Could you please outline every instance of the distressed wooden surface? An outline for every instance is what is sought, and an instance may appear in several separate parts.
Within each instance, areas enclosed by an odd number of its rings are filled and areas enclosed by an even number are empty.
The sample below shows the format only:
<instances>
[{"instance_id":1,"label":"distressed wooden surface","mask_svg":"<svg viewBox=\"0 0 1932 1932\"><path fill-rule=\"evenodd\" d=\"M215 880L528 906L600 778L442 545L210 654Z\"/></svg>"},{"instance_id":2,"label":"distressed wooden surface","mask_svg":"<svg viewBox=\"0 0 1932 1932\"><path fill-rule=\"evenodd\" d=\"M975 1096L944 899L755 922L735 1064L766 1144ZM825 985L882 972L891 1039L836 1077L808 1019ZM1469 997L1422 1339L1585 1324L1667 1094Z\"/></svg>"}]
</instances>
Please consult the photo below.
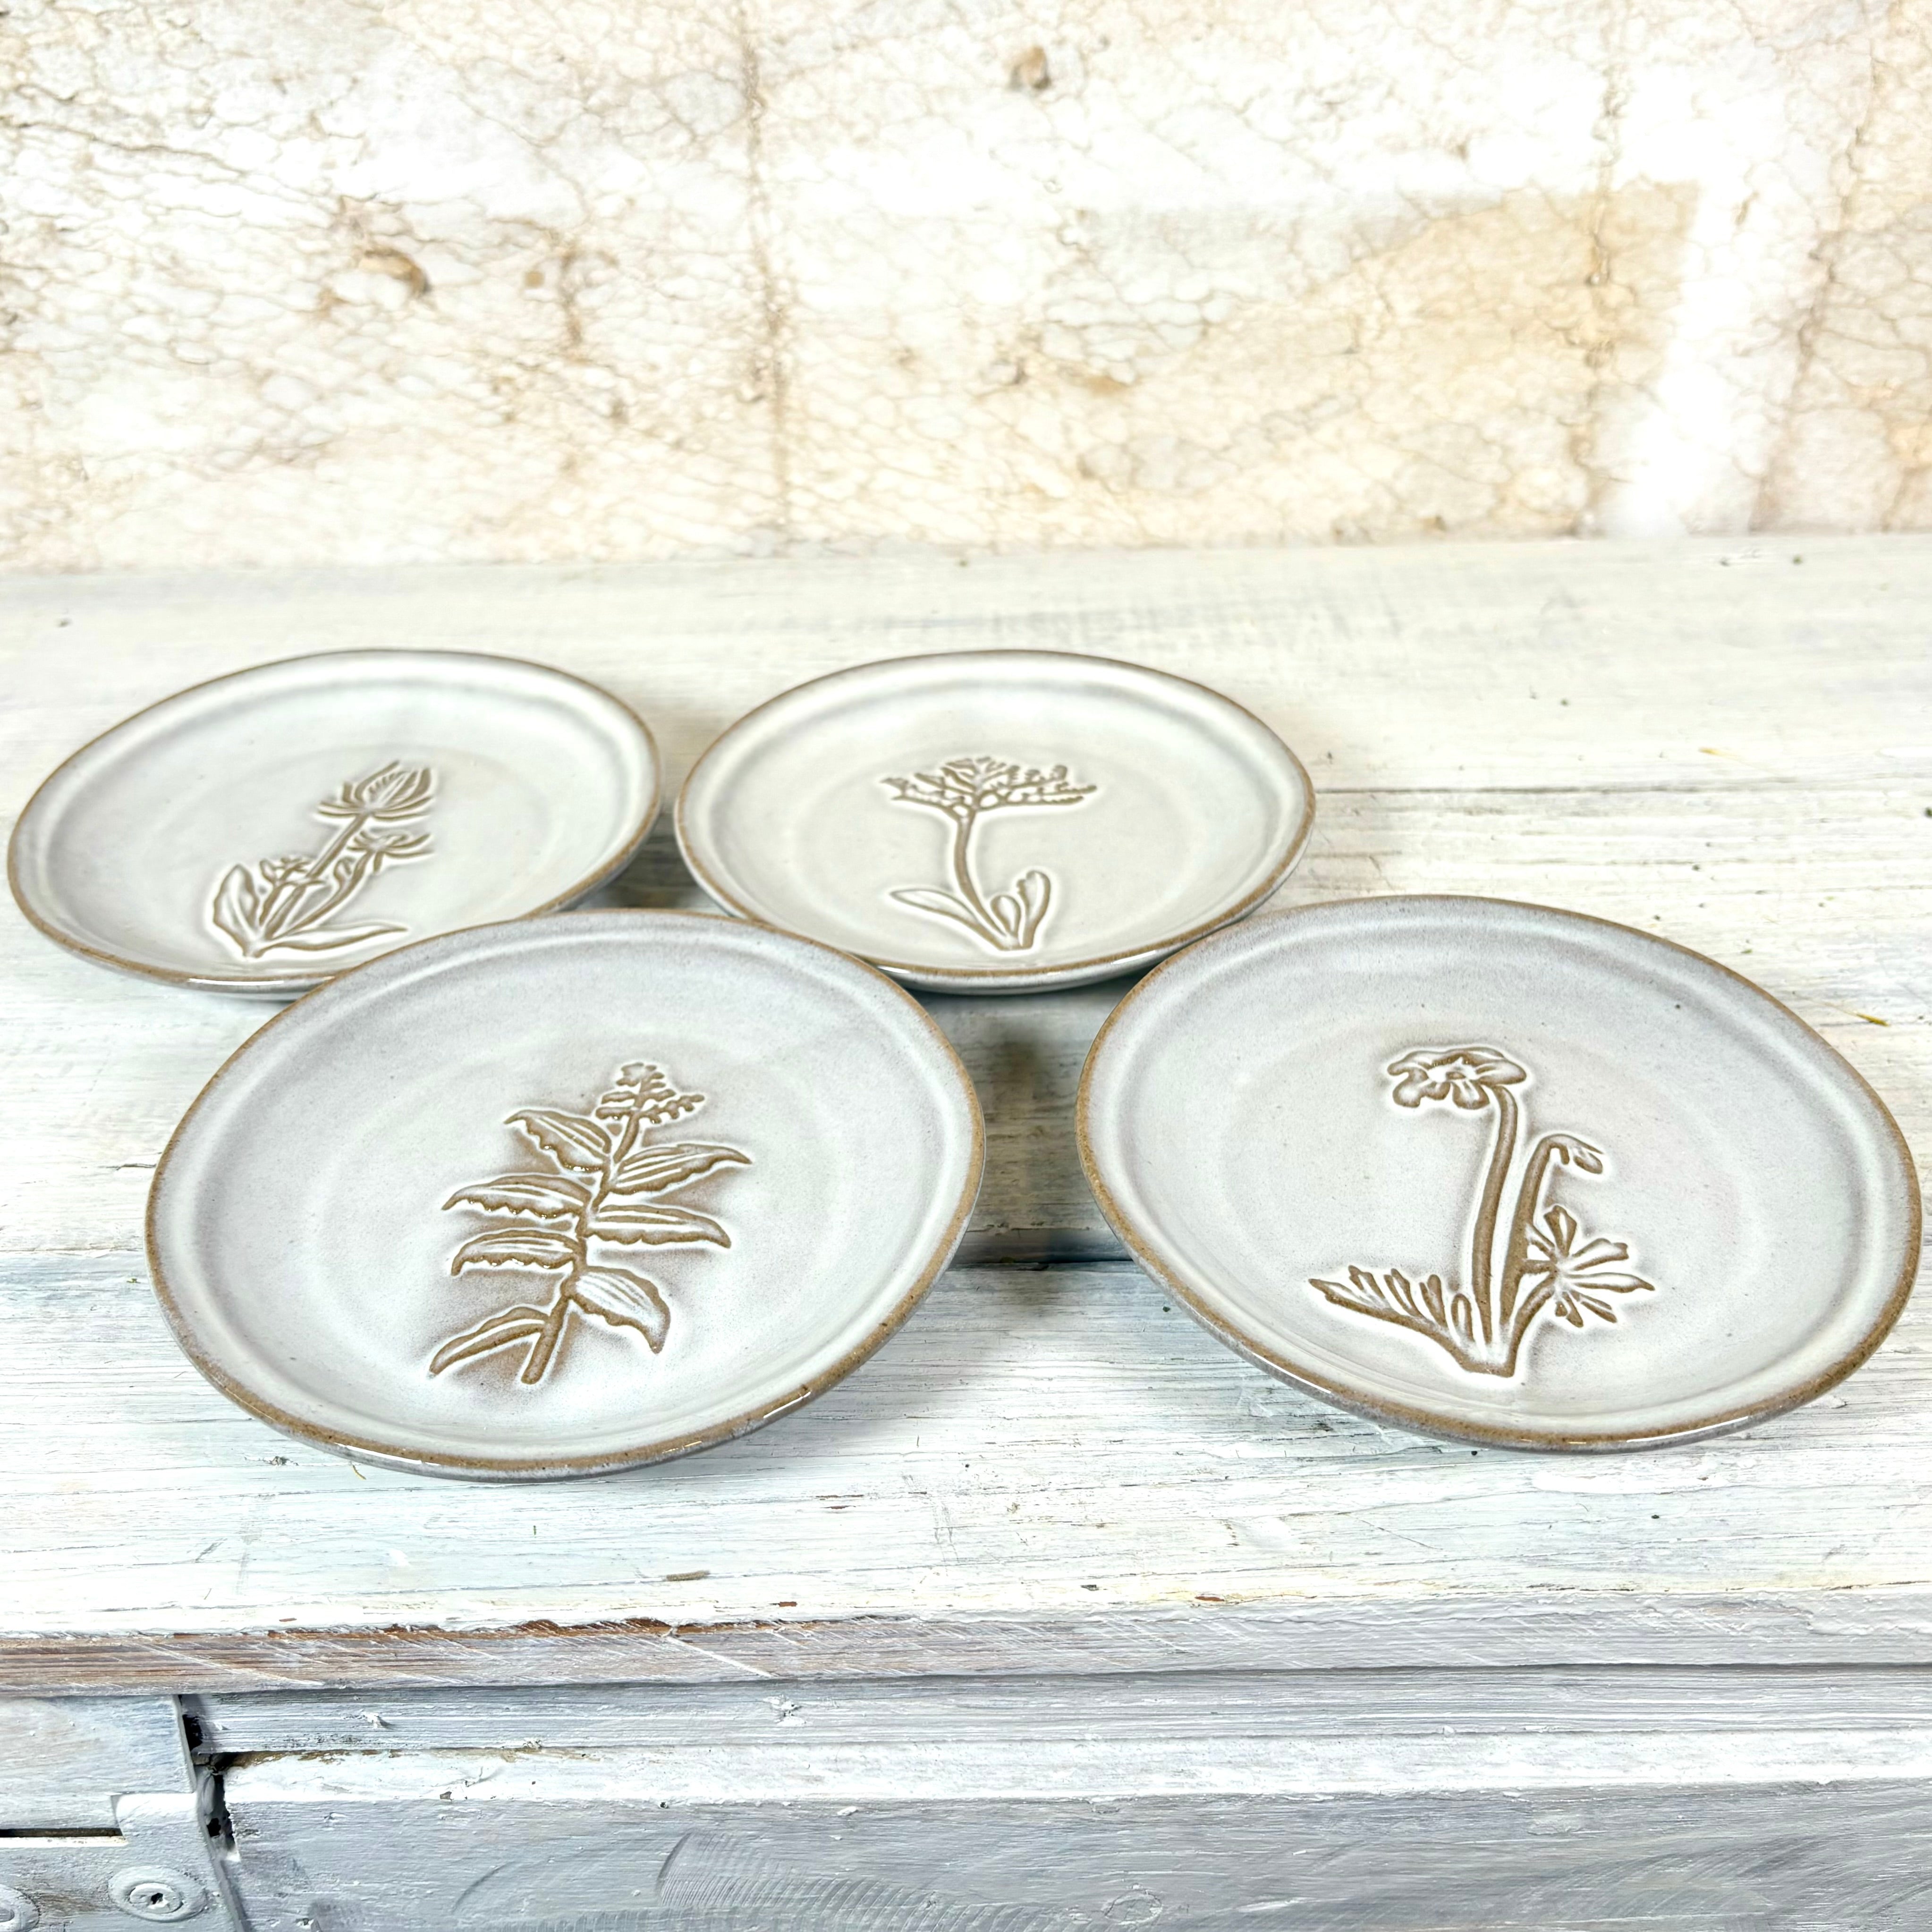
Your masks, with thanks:
<instances>
[{"instance_id":1,"label":"distressed wooden surface","mask_svg":"<svg viewBox=\"0 0 1932 1932\"><path fill-rule=\"evenodd\" d=\"M184 1792L193 1786L176 1702L166 1697L86 1699L0 1696L0 1833L52 1830L113 1830L116 1797L126 1792Z\"/></svg>"},{"instance_id":2,"label":"distressed wooden surface","mask_svg":"<svg viewBox=\"0 0 1932 1932\"><path fill-rule=\"evenodd\" d=\"M1158 1922L1164 1932L1247 1932L1257 1924L1311 1932L1892 1932L1920 1922L1932 1895L1928 1733L1762 1730L1748 1752L1733 1739L1648 1735L1269 1741L958 1741L940 1721L923 1740L860 1748L613 1750L524 1756L449 1752L240 1760L226 1780L244 1896L255 1931L412 1932L425 1925L560 1932L1099 1932Z\"/></svg>"},{"instance_id":3,"label":"distressed wooden surface","mask_svg":"<svg viewBox=\"0 0 1932 1932\"><path fill-rule=\"evenodd\" d=\"M682 1464L582 1485L490 1492L351 1467L278 1438L204 1387L166 1339L140 1261L140 1205L172 1122L262 1010L116 976L58 951L9 910L0 924L0 1034L10 1104L0 1124L0 1490L12 1554L0 1576L0 1683L68 1690L875 1674L1638 1662L1932 1661L1932 1491L1922 1473L1932 1399L1925 1324L1912 1313L1868 1369L1813 1409L1717 1444L1587 1465L1434 1446L1325 1410L1238 1363L1118 1265L1072 1162L1069 1102L1084 1048L1118 988L1022 1001L934 1001L987 1099L991 1159L971 1254L1058 1264L958 1270L878 1360L825 1401L745 1442ZM295 651L388 642L526 654L605 682L650 720L676 776L733 716L802 676L892 652L1006 644L1100 650L1180 670L1222 688L1274 722L1309 764L1321 794L1314 841L1282 903L1401 889L1487 892L1576 907L1665 933L1749 973L1826 1031L1893 1106L1910 1139L1932 1145L1932 546L1901 539L1780 545L1459 549L478 571L16 580L0 585L0 803L12 812L57 758L130 709L197 678ZM620 903L686 902L692 892L662 835L610 896Z\"/></svg>"},{"instance_id":4,"label":"distressed wooden surface","mask_svg":"<svg viewBox=\"0 0 1932 1932\"><path fill-rule=\"evenodd\" d=\"M1545 1733L1753 1734L1764 1730L1932 1732L1932 1667L1873 1665L1765 1669L1675 1666L1508 1666L1469 1664L1454 1670L1405 1668L1185 1671L1080 1676L835 1680L479 1687L432 1690L226 1693L184 1700L202 1748L216 1756L608 1749L611 1748L898 1746L940 1736L965 1745L1012 1741L1274 1739L1292 1751L1304 1740Z\"/></svg>"},{"instance_id":5,"label":"distressed wooden surface","mask_svg":"<svg viewBox=\"0 0 1932 1932\"><path fill-rule=\"evenodd\" d=\"M866 1371L779 1425L700 1457L590 1484L477 1489L352 1465L272 1435L220 1397L182 1362L125 1263L56 1262L16 1300L13 1360L68 1426L11 1445L0 1471L0 1506L38 1540L14 1557L0 1682L176 1688L850 1676L1628 1661L1932 1661L1932 1493L1912 1478L1932 1420L1931 1318L1914 1312L1865 1371L1817 1405L1759 1429L1678 1451L1581 1462L1436 1444L1324 1408L1242 1364L1126 1266L956 1270Z\"/></svg>"}]
</instances>

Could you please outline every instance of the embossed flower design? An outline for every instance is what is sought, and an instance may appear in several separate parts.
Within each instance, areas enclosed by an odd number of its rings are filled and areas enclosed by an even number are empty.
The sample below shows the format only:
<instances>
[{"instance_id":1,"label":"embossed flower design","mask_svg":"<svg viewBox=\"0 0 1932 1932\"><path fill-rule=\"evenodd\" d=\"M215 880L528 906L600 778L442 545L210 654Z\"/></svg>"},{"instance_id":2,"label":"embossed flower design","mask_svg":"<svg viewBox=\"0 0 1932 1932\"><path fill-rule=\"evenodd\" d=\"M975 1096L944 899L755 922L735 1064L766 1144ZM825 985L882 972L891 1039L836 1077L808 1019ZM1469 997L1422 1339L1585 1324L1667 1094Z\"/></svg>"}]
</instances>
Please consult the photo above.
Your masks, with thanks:
<instances>
[{"instance_id":1,"label":"embossed flower design","mask_svg":"<svg viewBox=\"0 0 1932 1932\"><path fill-rule=\"evenodd\" d=\"M1614 1324L1618 1314L1604 1296L1651 1288L1651 1282L1615 1268L1630 1257L1624 1243L1586 1238L1569 1209L1547 1202L1545 1191L1560 1171L1601 1176L1606 1164L1601 1149L1567 1131L1545 1132L1534 1142L1519 1170L1515 1159L1523 1100L1514 1090L1529 1078L1524 1066L1491 1046L1415 1048L1388 1066L1396 1103L1409 1108L1448 1100L1460 1110L1490 1112L1490 1154L1471 1203L1466 1268L1459 1280L1451 1269L1418 1272L1349 1265L1346 1278L1309 1277L1310 1285L1334 1306L1411 1330L1442 1347L1462 1369L1476 1374L1514 1376L1526 1336L1546 1312L1580 1329L1586 1314Z\"/></svg>"},{"instance_id":2,"label":"embossed flower design","mask_svg":"<svg viewBox=\"0 0 1932 1932\"><path fill-rule=\"evenodd\" d=\"M911 886L893 890L890 896L914 910L955 922L1000 952L1024 951L1034 945L1051 902L1053 881L1041 868L1029 868L1006 891L986 894L974 877L970 848L974 829L982 815L999 809L1078 806L1097 788L1072 782L1064 764L1045 770L988 756L961 756L909 776L886 776L880 782L892 788L896 800L943 812L954 824L949 863L952 887Z\"/></svg>"},{"instance_id":3,"label":"embossed flower design","mask_svg":"<svg viewBox=\"0 0 1932 1932\"><path fill-rule=\"evenodd\" d=\"M894 788L897 800L939 809L962 824L987 811L1002 808L1078 804L1096 788L1072 783L1064 764L1044 771L988 756L954 758L931 772L914 773L911 777L888 777L882 782Z\"/></svg>"},{"instance_id":4,"label":"embossed flower design","mask_svg":"<svg viewBox=\"0 0 1932 1932\"><path fill-rule=\"evenodd\" d=\"M1487 1048L1467 1047L1450 1049L1418 1049L1390 1064L1386 1070L1398 1081L1393 1097L1401 1106L1414 1108L1424 1102L1450 1099L1460 1108L1473 1111L1488 1106L1492 1090L1524 1081L1526 1070L1502 1053Z\"/></svg>"},{"instance_id":5,"label":"embossed flower design","mask_svg":"<svg viewBox=\"0 0 1932 1932\"><path fill-rule=\"evenodd\" d=\"M392 762L358 782L345 783L334 796L315 807L318 816L335 818L404 819L418 815L430 801L434 788L434 773L427 768L406 768Z\"/></svg>"},{"instance_id":6,"label":"embossed flower design","mask_svg":"<svg viewBox=\"0 0 1932 1932\"><path fill-rule=\"evenodd\" d=\"M317 816L338 824L322 850L312 855L285 854L228 868L217 886L208 910L213 925L249 960L281 949L315 952L338 950L407 929L393 920L340 925L331 918L388 864L424 857L433 849L429 834L394 829L395 822L420 818L434 802L435 778L430 767L405 767L392 761L358 780L350 781L314 808Z\"/></svg>"}]
</instances>

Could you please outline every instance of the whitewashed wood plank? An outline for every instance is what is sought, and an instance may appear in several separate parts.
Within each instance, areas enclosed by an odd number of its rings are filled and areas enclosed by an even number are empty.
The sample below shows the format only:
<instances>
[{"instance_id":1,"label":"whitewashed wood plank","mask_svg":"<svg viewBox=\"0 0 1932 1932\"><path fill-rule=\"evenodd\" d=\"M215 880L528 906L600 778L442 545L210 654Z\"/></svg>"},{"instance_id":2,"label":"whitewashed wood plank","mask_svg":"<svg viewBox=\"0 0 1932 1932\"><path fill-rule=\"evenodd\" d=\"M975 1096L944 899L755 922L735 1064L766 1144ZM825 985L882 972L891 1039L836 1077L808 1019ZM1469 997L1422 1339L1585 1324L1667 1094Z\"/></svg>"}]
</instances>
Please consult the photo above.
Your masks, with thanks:
<instances>
[{"instance_id":1,"label":"whitewashed wood plank","mask_svg":"<svg viewBox=\"0 0 1932 1932\"><path fill-rule=\"evenodd\" d=\"M1916 1313L1862 1374L1811 1408L1740 1435L1669 1453L1585 1463L1433 1444L1328 1409L1246 1367L1125 1268L962 1270L947 1276L902 1334L839 1390L758 1436L686 1462L584 1484L482 1490L352 1466L276 1437L204 1385L172 1347L142 1280L104 1261L12 1266L6 1376L63 1426L0 1425L0 1495L16 1549L0 1588L0 1676L24 1688L517 1681L528 1676L734 1678L838 1673L1664 1660L1932 1661L1932 1492L1912 1479L1932 1417L1932 1313ZM26 1413L0 1383L0 1418Z\"/></svg>"},{"instance_id":2,"label":"whitewashed wood plank","mask_svg":"<svg viewBox=\"0 0 1932 1932\"><path fill-rule=\"evenodd\" d=\"M526 1803L730 1804L735 1802L984 1804L1066 1797L1442 1794L1495 1787L1520 1790L1911 1780L1932 1786L1932 1731L1760 1727L1754 1738L1652 1732L1469 1733L1444 1738L1382 1736L1170 1740L1087 1738L958 1738L936 1720L924 1738L862 1744L687 1744L550 1753L428 1751L267 1754L230 1764L224 1792L238 1808L282 1795L349 1803L403 1802L436 1792L494 1812Z\"/></svg>"},{"instance_id":3,"label":"whitewashed wood plank","mask_svg":"<svg viewBox=\"0 0 1932 1932\"><path fill-rule=\"evenodd\" d=\"M115 1798L124 1792L187 1793L194 1786L174 1700L165 1697L62 1699L0 1695L0 1864L4 1864L4 1833L114 1830Z\"/></svg>"},{"instance_id":4,"label":"whitewashed wood plank","mask_svg":"<svg viewBox=\"0 0 1932 1932\"><path fill-rule=\"evenodd\" d=\"M261 1932L340 1923L375 1932L435 1924L489 1924L503 1932L1081 1932L1160 1922L1198 1932L1246 1932L1258 1922L1337 1932L1588 1932L1639 1925L1670 1932L1897 1932L1923 1902L1932 1748L1926 1734L1765 1731L1754 1739L1643 1735L1270 1742L964 1744L944 1736L888 1750L693 1749L514 1757L434 1753L243 1760L227 1779L252 1924Z\"/></svg>"},{"instance_id":5,"label":"whitewashed wood plank","mask_svg":"<svg viewBox=\"0 0 1932 1932\"><path fill-rule=\"evenodd\" d=\"M1322 785L1452 787L1702 784L1924 773L1932 753L1923 700L1932 689L1923 614L1932 590L1932 538L1898 536L1791 541L1508 544L1363 549L1059 554L954 560L932 556L609 566L471 566L0 578L0 662L14 700L1 724L0 808L24 798L38 771L128 711L189 682L277 656L384 644L490 650L532 656L607 682L649 718L676 772L743 709L806 677L880 656L983 646L1065 648L1132 658L1220 686L1282 729Z\"/></svg>"},{"instance_id":6,"label":"whitewashed wood plank","mask_svg":"<svg viewBox=\"0 0 1932 1932\"><path fill-rule=\"evenodd\" d=\"M140 1688L228 1695L245 1688L379 1691L439 1687L470 1694L503 1686L756 1682L786 1694L796 1683L886 1676L923 1682L944 1677L1262 1670L1310 1671L1355 1669L1370 1654L1383 1667L1454 1670L1509 1657L1527 1669L1611 1658L1632 1668L1732 1666L1772 1671L1858 1657L1865 1664L1920 1666L1932 1658L1932 1594L1922 1586L1888 1592L1776 1589L1720 1594L1577 1588L1532 1604L1506 1588L1456 1593L1429 1602L1356 1594L1231 1603L1203 1596L1161 1605L958 1616L926 1610L899 1615L676 1622L641 1616L586 1621L477 1619L473 1625L242 1626L111 1636L62 1631L8 1637L0 1652L0 1682L76 1696Z\"/></svg>"},{"instance_id":7,"label":"whitewashed wood plank","mask_svg":"<svg viewBox=\"0 0 1932 1932\"><path fill-rule=\"evenodd\" d=\"M1469 1666L1450 1670L1197 1670L1085 1676L626 1684L427 1690L214 1694L185 1700L200 1748L211 1754L606 1749L616 1747L887 1745L928 1739L1168 1741L1351 1736L1394 1737L1536 1732L1750 1732L1762 1729L1932 1732L1932 1668L1873 1666L1744 1669L1659 1665L1549 1668Z\"/></svg>"}]
</instances>

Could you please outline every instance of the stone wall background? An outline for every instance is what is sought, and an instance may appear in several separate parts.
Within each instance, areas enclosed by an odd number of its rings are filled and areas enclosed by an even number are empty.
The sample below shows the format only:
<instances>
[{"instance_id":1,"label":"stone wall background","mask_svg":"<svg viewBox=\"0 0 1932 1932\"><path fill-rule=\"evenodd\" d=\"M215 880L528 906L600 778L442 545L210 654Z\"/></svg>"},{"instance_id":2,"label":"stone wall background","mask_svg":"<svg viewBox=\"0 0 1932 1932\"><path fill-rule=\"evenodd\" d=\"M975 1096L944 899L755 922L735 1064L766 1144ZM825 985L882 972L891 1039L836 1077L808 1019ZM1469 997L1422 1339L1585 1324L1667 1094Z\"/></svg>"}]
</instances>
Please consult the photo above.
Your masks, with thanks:
<instances>
[{"instance_id":1,"label":"stone wall background","mask_svg":"<svg viewBox=\"0 0 1932 1932\"><path fill-rule=\"evenodd\" d=\"M746 0L734 7L610 0L0 0L0 562L13 568L473 559L604 559L883 546L1236 543L1932 525L1932 0Z\"/></svg>"}]
</instances>

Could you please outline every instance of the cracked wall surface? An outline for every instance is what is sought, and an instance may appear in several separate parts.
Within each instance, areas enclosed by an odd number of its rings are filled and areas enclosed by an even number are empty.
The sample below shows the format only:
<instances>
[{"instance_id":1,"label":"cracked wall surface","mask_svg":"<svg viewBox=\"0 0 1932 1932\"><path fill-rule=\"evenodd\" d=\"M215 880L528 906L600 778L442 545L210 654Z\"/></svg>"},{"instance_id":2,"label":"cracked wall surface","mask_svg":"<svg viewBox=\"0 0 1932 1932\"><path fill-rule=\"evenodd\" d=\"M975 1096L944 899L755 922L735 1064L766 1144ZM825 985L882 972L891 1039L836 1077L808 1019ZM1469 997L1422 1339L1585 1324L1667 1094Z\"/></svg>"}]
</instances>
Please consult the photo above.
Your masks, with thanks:
<instances>
[{"instance_id":1,"label":"cracked wall surface","mask_svg":"<svg viewBox=\"0 0 1932 1932\"><path fill-rule=\"evenodd\" d=\"M1177 544L1932 525L1932 0L746 0L736 7L572 0L486 10L475 0L0 0L0 561L14 568L415 560L610 558L902 544Z\"/></svg>"}]
</instances>

